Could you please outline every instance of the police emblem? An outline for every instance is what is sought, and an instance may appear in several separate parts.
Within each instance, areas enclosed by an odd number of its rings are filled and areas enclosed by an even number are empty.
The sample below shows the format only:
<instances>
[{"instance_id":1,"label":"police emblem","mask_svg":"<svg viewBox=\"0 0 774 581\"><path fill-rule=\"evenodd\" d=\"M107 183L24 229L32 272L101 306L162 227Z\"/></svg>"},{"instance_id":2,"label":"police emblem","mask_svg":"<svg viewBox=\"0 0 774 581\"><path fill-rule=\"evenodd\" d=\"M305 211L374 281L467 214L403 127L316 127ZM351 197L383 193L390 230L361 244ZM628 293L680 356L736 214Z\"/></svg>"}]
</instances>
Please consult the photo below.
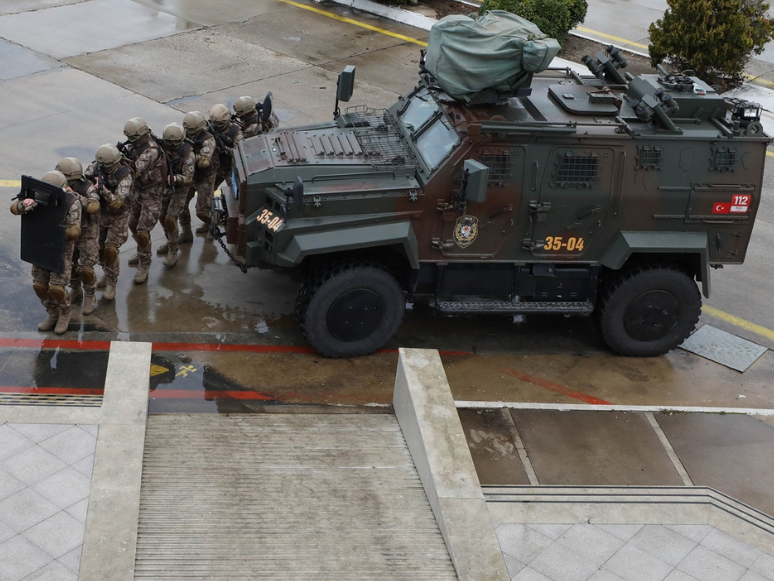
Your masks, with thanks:
<instances>
[{"instance_id":1,"label":"police emblem","mask_svg":"<svg viewBox=\"0 0 774 581\"><path fill-rule=\"evenodd\" d=\"M460 248L465 248L474 242L478 234L478 220L475 216L464 215L457 219L453 234L454 241Z\"/></svg>"}]
</instances>

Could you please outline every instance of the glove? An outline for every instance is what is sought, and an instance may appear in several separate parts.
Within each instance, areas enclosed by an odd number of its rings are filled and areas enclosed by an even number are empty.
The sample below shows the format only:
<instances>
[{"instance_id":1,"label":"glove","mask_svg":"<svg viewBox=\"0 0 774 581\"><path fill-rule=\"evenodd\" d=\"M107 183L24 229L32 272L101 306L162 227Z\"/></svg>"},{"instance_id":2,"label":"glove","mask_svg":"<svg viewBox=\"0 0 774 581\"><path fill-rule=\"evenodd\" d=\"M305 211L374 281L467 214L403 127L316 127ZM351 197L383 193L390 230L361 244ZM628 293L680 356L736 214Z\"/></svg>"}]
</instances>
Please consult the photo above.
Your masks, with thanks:
<instances>
[{"instance_id":1,"label":"glove","mask_svg":"<svg viewBox=\"0 0 774 581\"><path fill-rule=\"evenodd\" d=\"M123 205L123 200L120 198L116 197L113 201L108 204L108 208L115 211L120 209Z\"/></svg>"},{"instance_id":2,"label":"glove","mask_svg":"<svg viewBox=\"0 0 774 581\"><path fill-rule=\"evenodd\" d=\"M75 240L80 236L81 230L80 226L76 225L72 225L70 226L66 226L65 231L65 236L66 240L70 241Z\"/></svg>"},{"instance_id":3,"label":"glove","mask_svg":"<svg viewBox=\"0 0 774 581\"><path fill-rule=\"evenodd\" d=\"M208 158L202 157L204 158L200 158L197 162L197 167L201 169L205 169L209 167L211 162L212 161Z\"/></svg>"},{"instance_id":4,"label":"glove","mask_svg":"<svg viewBox=\"0 0 774 581\"><path fill-rule=\"evenodd\" d=\"M97 214L100 210L100 203L96 200L89 200L86 204L85 209L88 214Z\"/></svg>"}]
</instances>

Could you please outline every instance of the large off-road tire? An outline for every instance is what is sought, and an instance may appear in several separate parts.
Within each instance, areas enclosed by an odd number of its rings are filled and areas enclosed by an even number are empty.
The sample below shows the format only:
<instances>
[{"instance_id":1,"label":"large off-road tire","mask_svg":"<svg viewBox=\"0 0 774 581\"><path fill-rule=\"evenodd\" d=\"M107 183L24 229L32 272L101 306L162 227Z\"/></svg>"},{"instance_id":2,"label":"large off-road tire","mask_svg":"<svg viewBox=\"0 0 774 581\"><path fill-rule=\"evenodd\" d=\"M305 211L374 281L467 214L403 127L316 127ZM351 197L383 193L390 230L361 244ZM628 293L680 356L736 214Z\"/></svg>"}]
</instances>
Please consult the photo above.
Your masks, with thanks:
<instances>
[{"instance_id":1,"label":"large off-road tire","mask_svg":"<svg viewBox=\"0 0 774 581\"><path fill-rule=\"evenodd\" d=\"M312 272L301 288L296 303L296 312L299 324L309 343L323 356L336 358L362 356L372 353L381 347L394 335L401 323L405 310L405 294L393 275L378 264L361 261L333 263Z\"/></svg>"},{"instance_id":2,"label":"large off-road tire","mask_svg":"<svg viewBox=\"0 0 774 581\"><path fill-rule=\"evenodd\" d=\"M674 266L661 264L647 264L634 267L622 273L620 277L608 283L602 293L597 315L604 340L612 350L622 355L644 357L661 355L680 345L694 330L701 311L701 297L696 284L692 278L682 270Z\"/></svg>"}]
</instances>

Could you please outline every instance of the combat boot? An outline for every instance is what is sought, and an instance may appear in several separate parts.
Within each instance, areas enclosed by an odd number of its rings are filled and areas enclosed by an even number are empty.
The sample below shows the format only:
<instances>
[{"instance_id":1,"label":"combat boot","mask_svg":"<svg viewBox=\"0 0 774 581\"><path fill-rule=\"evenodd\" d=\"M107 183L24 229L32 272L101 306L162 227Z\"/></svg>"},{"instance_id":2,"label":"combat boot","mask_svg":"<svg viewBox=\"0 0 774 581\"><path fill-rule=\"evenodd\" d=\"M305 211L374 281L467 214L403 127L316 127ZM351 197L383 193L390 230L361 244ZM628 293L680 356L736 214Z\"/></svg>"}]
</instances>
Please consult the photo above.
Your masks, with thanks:
<instances>
[{"instance_id":1,"label":"combat boot","mask_svg":"<svg viewBox=\"0 0 774 581\"><path fill-rule=\"evenodd\" d=\"M168 253L169 249L169 243L165 243L159 247L156 252L158 256L162 256Z\"/></svg>"},{"instance_id":2,"label":"combat boot","mask_svg":"<svg viewBox=\"0 0 774 581\"><path fill-rule=\"evenodd\" d=\"M208 223L203 223L194 230L198 234L204 234L208 232L209 232L209 228L210 228Z\"/></svg>"},{"instance_id":3,"label":"combat boot","mask_svg":"<svg viewBox=\"0 0 774 581\"><path fill-rule=\"evenodd\" d=\"M147 280L149 264L139 264L134 279L134 284L144 284Z\"/></svg>"},{"instance_id":4,"label":"combat boot","mask_svg":"<svg viewBox=\"0 0 774 581\"><path fill-rule=\"evenodd\" d=\"M76 304L80 302L83 297L83 292L82 287L80 283L78 283L77 286L72 286L69 295L69 299L72 304Z\"/></svg>"},{"instance_id":5,"label":"combat boot","mask_svg":"<svg viewBox=\"0 0 774 581\"><path fill-rule=\"evenodd\" d=\"M178 244L189 243L193 241L193 235L190 224L181 224L181 230L180 235L178 240Z\"/></svg>"},{"instance_id":6,"label":"combat boot","mask_svg":"<svg viewBox=\"0 0 774 581\"><path fill-rule=\"evenodd\" d=\"M166 257L164 261L164 265L171 268L176 265L178 258L178 254L177 249L169 249L167 253L166 252Z\"/></svg>"},{"instance_id":7,"label":"combat boot","mask_svg":"<svg viewBox=\"0 0 774 581\"><path fill-rule=\"evenodd\" d=\"M95 308L95 302L96 298L94 292L86 291L83 305L82 312L84 315L88 315L92 314Z\"/></svg>"},{"instance_id":8,"label":"combat boot","mask_svg":"<svg viewBox=\"0 0 774 581\"><path fill-rule=\"evenodd\" d=\"M128 266L137 266L139 263L139 256L138 254L134 254L129 258L128 262Z\"/></svg>"},{"instance_id":9,"label":"combat boot","mask_svg":"<svg viewBox=\"0 0 774 581\"><path fill-rule=\"evenodd\" d=\"M71 310L64 312L60 312L58 318L56 325L54 329L55 334L60 335L64 334L68 330L71 317Z\"/></svg>"},{"instance_id":10,"label":"combat boot","mask_svg":"<svg viewBox=\"0 0 774 581\"><path fill-rule=\"evenodd\" d=\"M116 280L107 280L106 283L105 288L103 292L102 298L105 300L114 300L116 292Z\"/></svg>"},{"instance_id":11,"label":"combat boot","mask_svg":"<svg viewBox=\"0 0 774 581\"><path fill-rule=\"evenodd\" d=\"M98 279L95 286L100 289L105 288L107 283L107 279L106 275L104 275Z\"/></svg>"},{"instance_id":12,"label":"combat boot","mask_svg":"<svg viewBox=\"0 0 774 581\"><path fill-rule=\"evenodd\" d=\"M41 332L48 332L54 329L58 319L58 310L49 311L46 319L38 325L38 330Z\"/></svg>"}]
</instances>

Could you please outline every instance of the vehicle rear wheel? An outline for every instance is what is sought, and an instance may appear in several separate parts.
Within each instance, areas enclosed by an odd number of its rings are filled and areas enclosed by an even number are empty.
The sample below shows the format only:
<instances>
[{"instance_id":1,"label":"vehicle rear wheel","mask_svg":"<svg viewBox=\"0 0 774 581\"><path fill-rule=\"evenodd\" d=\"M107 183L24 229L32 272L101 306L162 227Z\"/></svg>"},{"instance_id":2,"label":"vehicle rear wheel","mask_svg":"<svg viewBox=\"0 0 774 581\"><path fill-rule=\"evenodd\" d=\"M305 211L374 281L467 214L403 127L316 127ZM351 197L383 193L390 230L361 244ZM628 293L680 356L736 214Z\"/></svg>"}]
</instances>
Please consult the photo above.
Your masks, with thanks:
<instances>
[{"instance_id":1,"label":"vehicle rear wheel","mask_svg":"<svg viewBox=\"0 0 774 581\"><path fill-rule=\"evenodd\" d=\"M701 311L701 296L693 279L683 271L673 266L653 264L639 266L624 273L603 291L597 313L603 338L610 348L621 355L643 357L661 355L678 346L693 332Z\"/></svg>"},{"instance_id":2,"label":"vehicle rear wheel","mask_svg":"<svg viewBox=\"0 0 774 581\"><path fill-rule=\"evenodd\" d=\"M405 310L405 297L403 291L393 275L377 264L368 262L333 263L312 273L304 283L299 293L296 305L296 312L299 324L310 344L323 356L336 358L360 356L372 353L381 347L394 335L401 323Z\"/></svg>"}]
</instances>

